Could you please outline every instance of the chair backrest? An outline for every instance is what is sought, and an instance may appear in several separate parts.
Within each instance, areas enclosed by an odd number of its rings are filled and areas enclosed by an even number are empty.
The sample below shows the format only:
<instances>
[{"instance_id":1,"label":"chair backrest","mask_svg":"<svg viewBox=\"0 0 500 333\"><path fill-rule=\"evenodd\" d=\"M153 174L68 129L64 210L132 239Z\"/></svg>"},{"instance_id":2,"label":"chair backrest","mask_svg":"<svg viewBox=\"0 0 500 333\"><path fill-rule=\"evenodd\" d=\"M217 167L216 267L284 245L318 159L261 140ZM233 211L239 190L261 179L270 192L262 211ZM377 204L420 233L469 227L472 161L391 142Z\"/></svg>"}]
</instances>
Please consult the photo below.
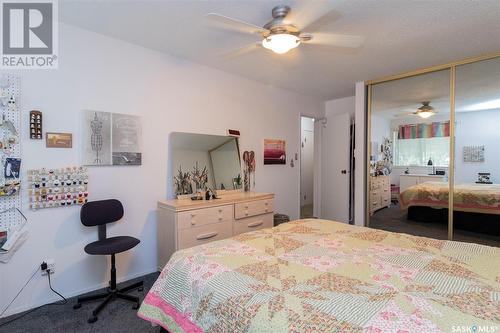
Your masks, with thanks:
<instances>
[{"instance_id":1,"label":"chair backrest","mask_svg":"<svg viewBox=\"0 0 500 333\"><path fill-rule=\"evenodd\" d=\"M82 224L89 227L94 226L104 225L108 223L115 222L119 220L123 217L124 213L123 206L119 200L113 199L109 199L107 200L93 201L85 203L82 207L80 213L80 217Z\"/></svg>"}]
</instances>

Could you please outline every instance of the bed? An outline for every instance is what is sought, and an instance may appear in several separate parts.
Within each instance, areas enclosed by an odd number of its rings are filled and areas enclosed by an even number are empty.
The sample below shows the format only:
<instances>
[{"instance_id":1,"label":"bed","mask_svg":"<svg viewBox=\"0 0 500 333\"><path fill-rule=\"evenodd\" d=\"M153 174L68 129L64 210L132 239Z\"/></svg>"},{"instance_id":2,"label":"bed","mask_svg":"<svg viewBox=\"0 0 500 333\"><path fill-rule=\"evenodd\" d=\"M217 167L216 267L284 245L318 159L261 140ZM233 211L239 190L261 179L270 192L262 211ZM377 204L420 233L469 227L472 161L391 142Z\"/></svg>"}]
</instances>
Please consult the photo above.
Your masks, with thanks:
<instances>
[{"instance_id":1,"label":"bed","mask_svg":"<svg viewBox=\"0 0 500 333\"><path fill-rule=\"evenodd\" d=\"M458 211L500 215L500 184L457 184L454 188L454 210ZM425 182L420 184L412 186L400 194L400 200L401 208L405 209L412 206L425 206L437 208L448 208L449 196L449 184L446 182Z\"/></svg>"},{"instance_id":2,"label":"bed","mask_svg":"<svg viewBox=\"0 0 500 333\"><path fill-rule=\"evenodd\" d=\"M500 327L500 249L481 245L431 239L353 226L331 221L310 219L291 222L176 252L167 264L143 302L138 313L141 318L159 325L170 332L335 332L452 332L455 328L486 327Z\"/></svg>"},{"instance_id":3,"label":"bed","mask_svg":"<svg viewBox=\"0 0 500 333\"><path fill-rule=\"evenodd\" d=\"M500 235L500 184L456 184L454 190L454 226L459 229L483 233L493 235ZM412 186L400 194L400 205L401 209L408 209L408 220L424 222L435 222L447 225L448 216L449 185L445 182L425 182L420 184Z\"/></svg>"}]
</instances>

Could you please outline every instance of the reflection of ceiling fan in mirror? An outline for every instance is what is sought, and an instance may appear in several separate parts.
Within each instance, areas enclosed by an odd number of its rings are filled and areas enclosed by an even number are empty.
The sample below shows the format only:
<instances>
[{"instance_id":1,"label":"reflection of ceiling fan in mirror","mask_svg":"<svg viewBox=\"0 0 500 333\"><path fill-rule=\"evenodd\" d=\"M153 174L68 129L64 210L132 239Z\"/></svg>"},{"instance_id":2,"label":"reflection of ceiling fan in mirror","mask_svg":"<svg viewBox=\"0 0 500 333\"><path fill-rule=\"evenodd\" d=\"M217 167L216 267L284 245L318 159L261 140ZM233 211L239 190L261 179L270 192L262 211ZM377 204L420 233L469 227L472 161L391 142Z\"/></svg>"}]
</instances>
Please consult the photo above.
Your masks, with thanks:
<instances>
[{"instance_id":1,"label":"reflection of ceiling fan in mirror","mask_svg":"<svg viewBox=\"0 0 500 333\"><path fill-rule=\"evenodd\" d=\"M420 117L424 119L426 119L437 114L437 111L430 105L430 101L423 101L422 104L416 111L403 114L402 114L397 117L406 117L409 115L415 115Z\"/></svg>"},{"instance_id":2,"label":"reflection of ceiling fan in mirror","mask_svg":"<svg viewBox=\"0 0 500 333\"><path fill-rule=\"evenodd\" d=\"M348 35L322 32L317 32L313 34L304 32L304 30L313 29L313 24L318 25L326 15L332 11L332 5L336 3L335 1L318 1L314 2L310 2L302 9L292 11L289 6L281 5L277 6L272 9L272 17L274 18L262 27L236 19L228 17L215 13L210 13L205 16L211 23L219 25L234 31L259 35L260 39L259 43L253 43L230 53L234 55L240 55L263 47L272 51L278 54L284 54L303 43L308 44L350 48L357 48L363 43L364 37L352 35Z\"/></svg>"}]
</instances>

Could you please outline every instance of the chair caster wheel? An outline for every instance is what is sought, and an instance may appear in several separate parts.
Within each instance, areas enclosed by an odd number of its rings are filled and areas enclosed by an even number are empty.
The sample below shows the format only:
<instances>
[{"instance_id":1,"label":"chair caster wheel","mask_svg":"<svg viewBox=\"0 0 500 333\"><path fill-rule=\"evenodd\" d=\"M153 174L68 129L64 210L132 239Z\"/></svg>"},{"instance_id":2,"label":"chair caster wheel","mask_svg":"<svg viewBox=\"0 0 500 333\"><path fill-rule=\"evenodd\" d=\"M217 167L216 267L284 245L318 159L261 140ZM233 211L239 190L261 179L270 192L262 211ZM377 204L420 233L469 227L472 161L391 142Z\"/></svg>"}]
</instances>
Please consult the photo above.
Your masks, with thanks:
<instances>
[{"instance_id":1,"label":"chair caster wheel","mask_svg":"<svg viewBox=\"0 0 500 333\"><path fill-rule=\"evenodd\" d=\"M97 321L98 320L97 316L94 316L88 319L88 323L93 323Z\"/></svg>"},{"instance_id":2,"label":"chair caster wheel","mask_svg":"<svg viewBox=\"0 0 500 333\"><path fill-rule=\"evenodd\" d=\"M138 288L138 291L141 292L143 291L143 287L142 286Z\"/></svg>"},{"instance_id":3,"label":"chair caster wheel","mask_svg":"<svg viewBox=\"0 0 500 333\"><path fill-rule=\"evenodd\" d=\"M135 311L136 310L140 307L139 303L137 303L132 307Z\"/></svg>"},{"instance_id":4,"label":"chair caster wheel","mask_svg":"<svg viewBox=\"0 0 500 333\"><path fill-rule=\"evenodd\" d=\"M81 308L82 304L80 303L78 303L74 305L73 308L75 310Z\"/></svg>"}]
</instances>

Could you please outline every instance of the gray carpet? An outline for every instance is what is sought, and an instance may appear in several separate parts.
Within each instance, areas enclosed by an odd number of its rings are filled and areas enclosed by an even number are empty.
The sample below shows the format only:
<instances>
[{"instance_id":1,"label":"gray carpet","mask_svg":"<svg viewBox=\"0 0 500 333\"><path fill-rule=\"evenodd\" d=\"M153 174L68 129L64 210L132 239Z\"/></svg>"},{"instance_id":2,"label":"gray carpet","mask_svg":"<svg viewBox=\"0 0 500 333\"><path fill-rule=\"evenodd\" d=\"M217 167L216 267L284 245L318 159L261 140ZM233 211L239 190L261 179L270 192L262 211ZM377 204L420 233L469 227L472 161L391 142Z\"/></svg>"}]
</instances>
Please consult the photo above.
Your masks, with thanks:
<instances>
[{"instance_id":1,"label":"gray carpet","mask_svg":"<svg viewBox=\"0 0 500 333\"><path fill-rule=\"evenodd\" d=\"M392 204L389 208L385 208L375 212L373 216L370 217L370 227L394 232L405 233L413 235L447 240L447 225L438 223L422 222L411 221L406 218L407 214L407 210L401 210L398 204ZM453 240L457 241L470 242L493 246L500 247L500 237L456 229L454 231Z\"/></svg>"},{"instance_id":2,"label":"gray carpet","mask_svg":"<svg viewBox=\"0 0 500 333\"><path fill-rule=\"evenodd\" d=\"M62 333L73 332L77 333L84 332L102 332L111 333L142 332L146 333L150 332L159 333L159 327L154 327L149 323L137 317L137 310L132 309L133 303L120 300L116 300L107 305L101 312L98 317L98 321L92 324L88 324L87 321L92 311L99 303L99 301L95 301L83 304L81 308L77 310L73 310L73 306L76 302L76 298L71 298L66 305L47 305L11 323L4 326L0 326L0 333L15 333L38 332ZM142 280L144 281L144 292L139 292L136 290L129 293L130 295L139 296L142 300L158 276L158 273L153 273L143 277L125 282L118 287ZM10 317L0 319L0 325L5 322L20 314L17 314ZM103 292L105 290L100 290L88 294ZM57 284L53 288L57 291Z\"/></svg>"}]
</instances>

